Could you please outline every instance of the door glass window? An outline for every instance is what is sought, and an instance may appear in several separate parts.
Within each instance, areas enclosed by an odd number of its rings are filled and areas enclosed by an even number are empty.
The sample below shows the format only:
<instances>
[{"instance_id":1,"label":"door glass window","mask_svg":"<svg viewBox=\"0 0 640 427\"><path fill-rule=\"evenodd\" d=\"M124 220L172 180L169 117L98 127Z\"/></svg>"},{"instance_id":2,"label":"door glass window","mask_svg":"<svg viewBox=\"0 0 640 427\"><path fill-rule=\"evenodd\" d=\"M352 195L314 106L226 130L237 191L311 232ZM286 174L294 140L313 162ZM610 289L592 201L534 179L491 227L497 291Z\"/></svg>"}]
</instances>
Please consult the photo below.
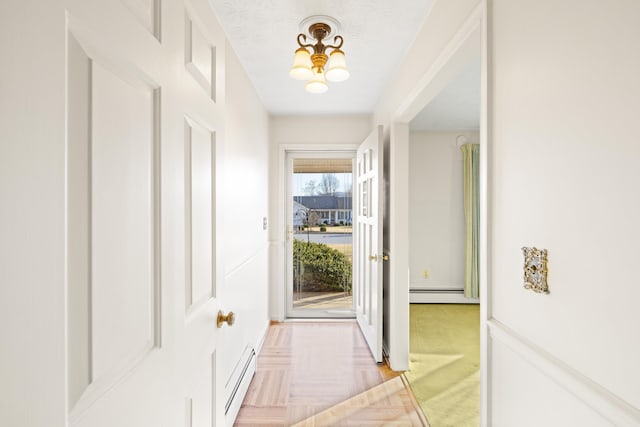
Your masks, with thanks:
<instances>
[{"instance_id":1,"label":"door glass window","mask_svg":"<svg viewBox=\"0 0 640 427\"><path fill-rule=\"evenodd\" d=\"M352 211L353 163L352 159L313 159L293 159L292 200L293 205L292 214L293 258L291 311L294 315L317 314L353 313L352 284L352 259L353 255L352 230L353 215Z\"/></svg>"}]
</instances>

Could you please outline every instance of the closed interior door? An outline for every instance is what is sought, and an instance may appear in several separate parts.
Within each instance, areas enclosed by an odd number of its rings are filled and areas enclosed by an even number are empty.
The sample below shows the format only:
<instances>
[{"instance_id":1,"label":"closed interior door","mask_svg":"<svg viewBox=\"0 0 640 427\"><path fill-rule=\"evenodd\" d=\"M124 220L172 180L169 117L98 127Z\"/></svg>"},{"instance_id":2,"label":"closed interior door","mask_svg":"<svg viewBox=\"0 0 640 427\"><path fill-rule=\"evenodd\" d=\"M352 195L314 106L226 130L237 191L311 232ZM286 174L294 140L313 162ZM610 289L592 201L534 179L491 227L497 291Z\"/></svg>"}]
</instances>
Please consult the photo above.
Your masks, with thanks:
<instances>
[{"instance_id":1,"label":"closed interior door","mask_svg":"<svg viewBox=\"0 0 640 427\"><path fill-rule=\"evenodd\" d=\"M230 373L219 367L231 365L220 352L225 336L216 325L218 310L227 307L221 297L217 224L219 220L218 180L220 156L219 139L224 130L218 74L224 67L224 37L206 1L127 0L112 2L70 0L66 2L67 25L67 254L68 418L70 426L167 426L206 427L225 425L225 381Z\"/></svg>"}]
</instances>

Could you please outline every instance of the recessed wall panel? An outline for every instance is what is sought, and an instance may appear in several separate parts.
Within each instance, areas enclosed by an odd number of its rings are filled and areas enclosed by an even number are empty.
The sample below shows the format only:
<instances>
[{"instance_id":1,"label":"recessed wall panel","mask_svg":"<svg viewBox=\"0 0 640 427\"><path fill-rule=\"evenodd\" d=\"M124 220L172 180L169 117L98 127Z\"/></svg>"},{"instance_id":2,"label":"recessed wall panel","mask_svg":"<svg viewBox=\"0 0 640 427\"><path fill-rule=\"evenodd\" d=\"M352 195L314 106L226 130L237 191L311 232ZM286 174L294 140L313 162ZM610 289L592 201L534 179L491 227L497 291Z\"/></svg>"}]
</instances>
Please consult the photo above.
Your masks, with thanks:
<instances>
[{"instance_id":1,"label":"recessed wall panel","mask_svg":"<svg viewBox=\"0 0 640 427\"><path fill-rule=\"evenodd\" d=\"M92 216L91 275L93 378L97 379L130 363L154 346L155 298L154 271L155 266L154 245L154 111L154 90L140 82L127 81L97 63L93 63L91 78L91 171Z\"/></svg>"}]
</instances>

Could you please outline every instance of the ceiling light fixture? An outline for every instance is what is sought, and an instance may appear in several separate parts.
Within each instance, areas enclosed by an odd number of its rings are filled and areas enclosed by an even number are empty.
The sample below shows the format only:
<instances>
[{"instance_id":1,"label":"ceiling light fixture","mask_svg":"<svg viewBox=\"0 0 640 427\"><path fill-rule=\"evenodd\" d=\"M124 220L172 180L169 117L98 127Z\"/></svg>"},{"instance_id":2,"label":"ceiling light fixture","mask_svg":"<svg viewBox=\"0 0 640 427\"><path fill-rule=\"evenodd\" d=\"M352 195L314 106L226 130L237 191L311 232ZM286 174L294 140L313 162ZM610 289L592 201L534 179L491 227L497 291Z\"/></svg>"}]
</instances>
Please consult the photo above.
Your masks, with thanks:
<instances>
[{"instance_id":1,"label":"ceiling light fixture","mask_svg":"<svg viewBox=\"0 0 640 427\"><path fill-rule=\"evenodd\" d=\"M305 89L310 93L325 93L328 89L326 81L338 82L346 80L350 75L346 65L344 52L340 49L343 44L343 37L337 34L339 23L334 19L327 16L312 16L302 21L300 27L302 32L297 37L299 48L295 51L293 64L289 73L292 78L299 80L308 80ZM325 45L322 41L332 36L335 45ZM316 43L307 43L308 38ZM327 49L332 49L328 57ZM313 53L308 50L311 49Z\"/></svg>"}]
</instances>

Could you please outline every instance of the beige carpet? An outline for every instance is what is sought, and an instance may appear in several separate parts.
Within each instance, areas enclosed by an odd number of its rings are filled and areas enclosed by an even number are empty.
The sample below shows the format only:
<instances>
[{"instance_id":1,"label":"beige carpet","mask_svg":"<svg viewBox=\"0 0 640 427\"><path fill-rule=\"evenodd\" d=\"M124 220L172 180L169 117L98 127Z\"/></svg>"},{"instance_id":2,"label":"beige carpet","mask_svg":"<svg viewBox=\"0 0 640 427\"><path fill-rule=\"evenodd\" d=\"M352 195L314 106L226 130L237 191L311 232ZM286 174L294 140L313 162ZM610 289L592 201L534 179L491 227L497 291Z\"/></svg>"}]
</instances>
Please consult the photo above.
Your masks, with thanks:
<instances>
[{"instance_id":1,"label":"beige carpet","mask_svg":"<svg viewBox=\"0 0 640 427\"><path fill-rule=\"evenodd\" d=\"M474 304L410 304L410 353L411 361L410 370L406 375L416 398L425 413L431 427L477 427L479 423L479 306Z\"/></svg>"}]
</instances>

